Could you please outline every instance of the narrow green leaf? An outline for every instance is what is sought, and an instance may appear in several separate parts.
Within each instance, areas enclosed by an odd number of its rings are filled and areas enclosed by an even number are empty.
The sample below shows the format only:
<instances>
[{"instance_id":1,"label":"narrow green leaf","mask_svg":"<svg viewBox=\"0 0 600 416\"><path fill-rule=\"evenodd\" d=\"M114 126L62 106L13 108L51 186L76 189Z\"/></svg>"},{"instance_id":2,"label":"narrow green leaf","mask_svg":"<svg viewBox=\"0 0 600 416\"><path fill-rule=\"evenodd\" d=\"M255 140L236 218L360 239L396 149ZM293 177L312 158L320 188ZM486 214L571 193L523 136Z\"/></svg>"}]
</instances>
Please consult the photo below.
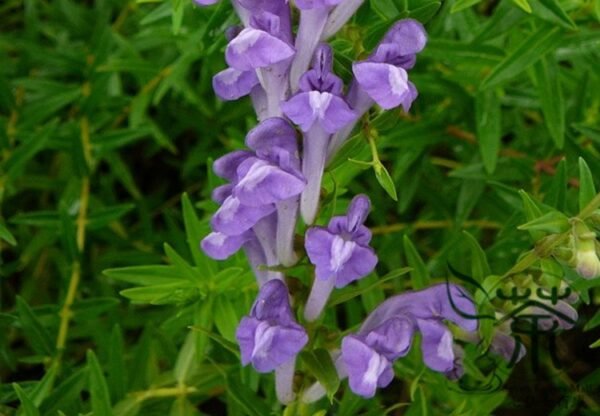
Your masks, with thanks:
<instances>
[{"instance_id":1,"label":"narrow green leaf","mask_svg":"<svg viewBox=\"0 0 600 416\"><path fill-rule=\"evenodd\" d=\"M309 371L324 387L331 402L333 395L337 392L340 385L340 381L336 369L329 352L324 349L317 349L311 352L303 351L299 356Z\"/></svg>"},{"instance_id":2,"label":"narrow green leaf","mask_svg":"<svg viewBox=\"0 0 600 416\"><path fill-rule=\"evenodd\" d=\"M18 245L16 240L12 234L6 227L4 224L0 223L0 238L9 243L10 245L14 246Z\"/></svg>"},{"instance_id":3,"label":"narrow green leaf","mask_svg":"<svg viewBox=\"0 0 600 416\"><path fill-rule=\"evenodd\" d=\"M482 82L479 89L484 90L509 80L538 61L543 56L551 50L561 39L563 34L559 26L543 25L522 41L514 50L509 53L503 61L498 64Z\"/></svg>"},{"instance_id":4,"label":"narrow green leaf","mask_svg":"<svg viewBox=\"0 0 600 416\"><path fill-rule=\"evenodd\" d=\"M44 401L40 408L43 414L48 415L53 415L57 413L59 409L68 407L73 401L78 400L81 392L86 384L88 371L86 367L82 367L76 370L58 385Z\"/></svg>"},{"instance_id":5,"label":"narrow green leaf","mask_svg":"<svg viewBox=\"0 0 600 416\"><path fill-rule=\"evenodd\" d=\"M374 171L378 182L393 200L397 202L397 194L393 180L390 175L386 168L382 164L374 165Z\"/></svg>"},{"instance_id":6,"label":"narrow green leaf","mask_svg":"<svg viewBox=\"0 0 600 416\"><path fill-rule=\"evenodd\" d=\"M217 295L215 300L214 307L214 322L220 334L226 339L233 342L235 341L235 334L239 319L235 311L232 301L225 296L221 295Z\"/></svg>"},{"instance_id":7,"label":"narrow green leaf","mask_svg":"<svg viewBox=\"0 0 600 416\"><path fill-rule=\"evenodd\" d=\"M55 347L49 334L24 299L17 295L17 311L19 316L19 320L26 337L35 351L40 355L53 356L55 351Z\"/></svg>"},{"instance_id":8,"label":"narrow green leaf","mask_svg":"<svg viewBox=\"0 0 600 416\"><path fill-rule=\"evenodd\" d=\"M176 381L181 384L186 384L192 374L194 374L198 367L198 363L196 351L196 335L194 331L190 331L186 337L184 343L179 352L173 371Z\"/></svg>"},{"instance_id":9,"label":"narrow green leaf","mask_svg":"<svg viewBox=\"0 0 600 416\"><path fill-rule=\"evenodd\" d=\"M562 7L558 0L534 0L533 14L537 15L541 18L545 18L548 13L552 15L557 22L567 29L575 30L578 28L574 22ZM537 3L537 2L539 2L539 7Z\"/></svg>"},{"instance_id":10,"label":"narrow green leaf","mask_svg":"<svg viewBox=\"0 0 600 416\"><path fill-rule=\"evenodd\" d=\"M150 286L167 284L171 284L178 281L182 284L187 281L180 274L176 267L169 265L150 265L146 266L135 266L103 270L103 274L109 278L141 286Z\"/></svg>"},{"instance_id":11,"label":"narrow green leaf","mask_svg":"<svg viewBox=\"0 0 600 416\"><path fill-rule=\"evenodd\" d=\"M486 255L484 251L481 247L476 239L471 234L466 231L463 231L463 235L465 236L467 243L471 251L471 272L472 276L477 282L482 283L486 277L490 275L491 271L488 263Z\"/></svg>"},{"instance_id":12,"label":"narrow green leaf","mask_svg":"<svg viewBox=\"0 0 600 416\"><path fill-rule=\"evenodd\" d=\"M513 0L513 2L523 10L528 13L532 13L532 9L528 1L529 0Z\"/></svg>"},{"instance_id":13,"label":"narrow green leaf","mask_svg":"<svg viewBox=\"0 0 600 416\"><path fill-rule=\"evenodd\" d=\"M524 230L541 231L551 233L561 233L570 229L569 218L565 215L558 211L551 211L541 216L518 227L518 229Z\"/></svg>"},{"instance_id":14,"label":"narrow green leaf","mask_svg":"<svg viewBox=\"0 0 600 416\"><path fill-rule=\"evenodd\" d=\"M185 192L182 196L182 207L187 241L190 251L195 263L201 270L206 271L208 276L212 276L217 272L217 268L215 262L206 256L204 254L200 248L200 242L203 237L208 234L210 228L207 223L202 223L198 218L195 210L188 196Z\"/></svg>"},{"instance_id":15,"label":"narrow green leaf","mask_svg":"<svg viewBox=\"0 0 600 416\"><path fill-rule=\"evenodd\" d=\"M587 322L584 327L584 331L588 331L593 329L600 325L600 310L596 311L595 315L587 321Z\"/></svg>"},{"instance_id":16,"label":"narrow green leaf","mask_svg":"<svg viewBox=\"0 0 600 416\"><path fill-rule=\"evenodd\" d=\"M560 211L565 211L566 207L567 178L566 160L562 159L558 165L550 187L545 197L545 203L555 208Z\"/></svg>"},{"instance_id":17,"label":"narrow green leaf","mask_svg":"<svg viewBox=\"0 0 600 416\"><path fill-rule=\"evenodd\" d=\"M539 218L543 215L542 209L539 204L532 199L525 191L522 190L518 192L521 197L523 205L523 209L525 216L526 220L530 222ZM540 231L533 230L529 230L531 237L536 241L543 237L544 233Z\"/></svg>"},{"instance_id":18,"label":"narrow green leaf","mask_svg":"<svg viewBox=\"0 0 600 416\"><path fill-rule=\"evenodd\" d=\"M122 290L120 294L136 303L141 303L158 305L167 304L181 304L188 303L200 297L198 289L188 282L176 281L168 284L157 285L133 288Z\"/></svg>"},{"instance_id":19,"label":"narrow green leaf","mask_svg":"<svg viewBox=\"0 0 600 416\"><path fill-rule=\"evenodd\" d=\"M596 191L592 174L585 160L580 157L578 162L579 164L579 180L580 184L579 193L579 211L583 210L596 195Z\"/></svg>"},{"instance_id":20,"label":"narrow green leaf","mask_svg":"<svg viewBox=\"0 0 600 416\"><path fill-rule=\"evenodd\" d=\"M21 403L21 408L24 415L29 416L40 416L40 413L38 409L29 395L16 383L12 383L13 388L15 391Z\"/></svg>"},{"instance_id":21,"label":"narrow green leaf","mask_svg":"<svg viewBox=\"0 0 600 416\"><path fill-rule=\"evenodd\" d=\"M9 178L15 179L24 168L28 161L32 159L36 154L45 148L48 141L51 136L55 131L57 123L52 123L41 131L32 132L29 134L24 134L23 141L5 162L3 168Z\"/></svg>"},{"instance_id":22,"label":"narrow green leaf","mask_svg":"<svg viewBox=\"0 0 600 416\"><path fill-rule=\"evenodd\" d=\"M597 340L591 344L590 344L589 348L599 348L600 346L600 339Z\"/></svg>"},{"instance_id":23,"label":"narrow green leaf","mask_svg":"<svg viewBox=\"0 0 600 416\"><path fill-rule=\"evenodd\" d=\"M430 282L430 277L424 262L408 236L404 235L403 242L404 250L408 265L413 269L410 273L412 285L414 289L421 289L427 287Z\"/></svg>"},{"instance_id":24,"label":"narrow green leaf","mask_svg":"<svg viewBox=\"0 0 600 416\"><path fill-rule=\"evenodd\" d=\"M214 315L213 311L214 299L212 296L207 296L204 300L196 303L194 314L194 326L200 327L206 330L210 331L212 327ZM206 349L209 343L209 338L207 334L202 332L196 332L196 358L199 363L203 362Z\"/></svg>"},{"instance_id":25,"label":"narrow green leaf","mask_svg":"<svg viewBox=\"0 0 600 416\"><path fill-rule=\"evenodd\" d=\"M111 413L115 416L137 416L141 408L141 403L137 397L127 397L121 401L116 404L113 409L113 413Z\"/></svg>"},{"instance_id":26,"label":"narrow green leaf","mask_svg":"<svg viewBox=\"0 0 600 416\"><path fill-rule=\"evenodd\" d=\"M58 371L58 366L52 365L46 372L43 377L35 386L30 392L30 397L35 406L39 407L42 403L48 396L54 387L54 385Z\"/></svg>"},{"instance_id":27,"label":"narrow green leaf","mask_svg":"<svg viewBox=\"0 0 600 416\"><path fill-rule=\"evenodd\" d=\"M501 136L502 114L499 99L496 91L490 89L478 93L475 98L475 110L476 128L480 151L486 171L491 174L495 170L501 142Z\"/></svg>"},{"instance_id":28,"label":"narrow green leaf","mask_svg":"<svg viewBox=\"0 0 600 416\"><path fill-rule=\"evenodd\" d=\"M108 387L101 367L93 351L88 349L87 354L87 366L89 373L88 386L91 399L91 407L94 415L111 415L111 402Z\"/></svg>"},{"instance_id":29,"label":"narrow green leaf","mask_svg":"<svg viewBox=\"0 0 600 416\"><path fill-rule=\"evenodd\" d=\"M450 11L452 14L462 10L468 8L481 2L483 0L457 0L452 6Z\"/></svg>"},{"instance_id":30,"label":"narrow green leaf","mask_svg":"<svg viewBox=\"0 0 600 416\"><path fill-rule=\"evenodd\" d=\"M198 270L189 265L187 261L180 256L168 243L165 243L164 246L165 253L169 259L172 264L176 267L181 274L181 276L186 278L192 282L198 283L202 283L202 279L199 274Z\"/></svg>"},{"instance_id":31,"label":"narrow green leaf","mask_svg":"<svg viewBox=\"0 0 600 416\"><path fill-rule=\"evenodd\" d=\"M534 66L534 74L536 79L538 95L544 117L545 123L556 146L560 149L564 147L565 133L565 117L564 102L561 85L559 78L559 69L557 64L551 56L543 56Z\"/></svg>"}]
</instances>

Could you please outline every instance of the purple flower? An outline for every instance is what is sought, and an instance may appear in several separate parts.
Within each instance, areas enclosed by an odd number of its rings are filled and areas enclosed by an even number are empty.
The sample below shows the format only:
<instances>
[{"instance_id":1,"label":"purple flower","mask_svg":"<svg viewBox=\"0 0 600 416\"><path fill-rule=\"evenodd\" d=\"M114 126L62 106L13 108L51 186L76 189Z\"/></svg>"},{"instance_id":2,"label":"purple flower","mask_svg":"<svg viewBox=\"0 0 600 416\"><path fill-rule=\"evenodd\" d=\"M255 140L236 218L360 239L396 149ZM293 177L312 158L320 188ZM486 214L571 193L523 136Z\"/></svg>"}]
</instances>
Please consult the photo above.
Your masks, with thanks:
<instances>
[{"instance_id":1,"label":"purple flower","mask_svg":"<svg viewBox=\"0 0 600 416\"><path fill-rule=\"evenodd\" d=\"M252 364L256 371L263 373L276 371L276 385L278 397L282 402L287 403L293 399L292 383L296 357L309 340L304 328L295 321L290 307L287 288L284 282L280 280L270 280L262 286L249 315L242 319L237 329L236 338L240 346L243 365Z\"/></svg>"},{"instance_id":2,"label":"purple flower","mask_svg":"<svg viewBox=\"0 0 600 416\"><path fill-rule=\"evenodd\" d=\"M210 256L216 259L226 259L243 246L261 284L271 278L281 278L280 273L259 271L259 265L274 266L281 263L289 266L296 260L293 250L293 239L297 215L298 197L306 185L300 169L295 131L288 122L280 118L271 118L262 122L247 134L246 143L252 151L234 151L220 158L214 162L213 168L216 174L231 183L215 188L212 198L221 205L211 220L212 233L203 239L201 247Z\"/></svg>"},{"instance_id":3,"label":"purple flower","mask_svg":"<svg viewBox=\"0 0 600 416\"><path fill-rule=\"evenodd\" d=\"M306 224L312 224L316 216L320 193L320 187L329 145L330 136L355 120L356 116L342 97L343 82L332 71L332 51L328 45L322 44L316 50L311 70L305 73L300 80L300 92L281 105L282 112L303 130L303 147L302 170L307 181L307 185L301 197L301 213Z\"/></svg>"},{"instance_id":4,"label":"purple flower","mask_svg":"<svg viewBox=\"0 0 600 416\"><path fill-rule=\"evenodd\" d=\"M286 102L282 104L283 113L306 133L316 124L319 124L325 132L332 134L354 120L356 116L341 96L343 85L341 79L332 73L332 50L327 44L321 44L315 53L313 67L300 78L300 92Z\"/></svg>"},{"instance_id":5,"label":"purple flower","mask_svg":"<svg viewBox=\"0 0 600 416\"><path fill-rule=\"evenodd\" d=\"M407 354L410 348L415 331L421 332L421 348L425 364L434 371L442 372L451 378L456 378L462 374L462 351L454 345L452 334L443 321L448 320L468 331L476 331L478 321L467 316L475 314L475 305L464 289L456 285L439 284L420 291L408 292L389 298L372 312L356 334L346 336L342 342L342 352L341 359L345 365L352 391L364 397L373 397L377 387L386 387L393 379L392 362Z\"/></svg>"},{"instance_id":6,"label":"purple flower","mask_svg":"<svg viewBox=\"0 0 600 416\"><path fill-rule=\"evenodd\" d=\"M233 68L243 71L247 71L260 68L268 67L290 58L294 55L295 51L286 41L281 39L280 34L280 19L277 15L267 12L263 12L252 17L250 22L250 26L242 30L227 46L225 55L227 63Z\"/></svg>"},{"instance_id":7,"label":"purple flower","mask_svg":"<svg viewBox=\"0 0 600 416\"><path fill-rule=\"evenodd\" d=\"M306 232L305 247L311 263L315 265L315 278L305 311L305 318L310 321L316 319L320 313L334 287L340 288L371 273L374 269L378 260L374 250L368 246L372 233L363 225L370 208L370 201L366 195L358 195L352 201L345 216L340 216L332 218L327 228L321 227L313 227Z\"/></svg>"},{"instance_id":8,"label":"purple flower","mask_svg":"<svg viewBox=\"0 0 600 416\"><path fill-rule=\"evenodd\" d=\"M368 60L353 64L353 72L360 87L379 105L386 110L402 105L405 111L408 111L417 94L416 88L408 80L407 70L413 67L416 60L416 54L424 48L427 39L425 30L420 23L412 19L405 19L396 23L388 32Z\"/></svg>"},{"instance_id":9,"label":"purple flower","mask_svg":"<svg viewBox=\"0 0 600 416\"><path fill-rule=\"evenodd\" d=\"M263 285L251 310L249 316L243 318L238 327L236 335L241 350L243 366L251 363L257 371L262 373L271 371L294 358L308 341L307 333L294 319L289 302L287 286L281 280L271 280Z\"/></svg>"},{"instance_id":10,"label":"purple flower","mask_svg":"<svg viewBox=\"0 0 600 416\"><path fill-rule=\"evenodd\" d=\"M261 219L276 211L278 202L292 198L300 194L304 188L305 181L299 169L295 133L293 129L284 119L273 118L264 121L248 133L245 143L255 152L241 151L232 152L214 162L214 171L220 176L231 181L231 185L224 188L218 188L221 206L213 217L211 224L214 230L229 235L239 235L251 228Z\"/></svg>"},{"instance_id":11,"label":"purple flower","mask_svg":"<svg viewBox=\"0 0 600 416\"><path fill-rule=\"evenodd\" d=\"M408 79L407 71L413 67L416 61L416 54L424 48L427 40L426 32L420 23L412 19L403 19L394 24L368 59L354 63L352 68L355 78L348 93L348 102L359 118L375 103L385 109L391 109L400 105L408 112L412 103L418 95L416 88ZM328 157L331 158L349 136L354 126L354 123L347 126L335 134L329 146Z\"/></svg>"}]
</instances>

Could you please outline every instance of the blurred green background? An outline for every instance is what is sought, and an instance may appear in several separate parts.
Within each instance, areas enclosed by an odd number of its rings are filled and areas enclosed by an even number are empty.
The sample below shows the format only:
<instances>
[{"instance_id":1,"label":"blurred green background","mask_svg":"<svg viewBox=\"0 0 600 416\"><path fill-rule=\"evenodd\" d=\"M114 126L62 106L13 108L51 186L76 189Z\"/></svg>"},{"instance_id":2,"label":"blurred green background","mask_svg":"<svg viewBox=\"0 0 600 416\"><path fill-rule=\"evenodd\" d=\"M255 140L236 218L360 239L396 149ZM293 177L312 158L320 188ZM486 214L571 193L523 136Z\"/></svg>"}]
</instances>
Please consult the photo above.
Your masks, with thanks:
<instances>
[{"instance_id":1,"label":"blurred green background","mask_svg":"<svg viewBox=\"0 0 600 416\"><path fill-rule=\"evenodd\" d=\"M248 99L223 104L213 95L210 77L224 67L224 29L237 22L227 1L201 10L188 0L146 1L4 0L0 5L0 285L0 415L108 415L279 414L283 411L274 398L271 378L240 367L233 336L238 319L249 310L257 288L242 255L220 264L204 257L197 247L216 205L209 198L217 180L210 171L211 160L242 146L245 134L256 122ZM329 314L322 329L323 340L359 323L383 297L414 286L402 267L417 265L419 277L436 282L446 276L446 263L470 272L472 242L465 229L480 242L493 274L503 274L533 243L517 226L525 222L519 188L568 215L577 214L578 157L585 159L598 188L600 175L600 0L370 0L334 41L336 71L348 82L350 62L367 54L394 21L408 15L425 23L431 38L410 77L421 93L409 115L398 110L372 114L368 124L346 146L325 175L323 221L342 208L355 193L366 192L375 206L369 220L380 261L377 272L346 292L350 300ZM431 414L599 414L600 373L598 352L587 347L598 338L597 323L587 326L599 303L593 291L577 328L557 339L563 370L546 365L537 373L524 361L501 390L470 392L432 372L424 371L416 352L397 366L398 381L370 402L357 398L342 388L333 401L287 408L286 414ZM373 157L363 131L376 132L378 155L390 178L350 160L368 161ZM302 299L309 281L305 268L290 272L292 286ZM473 360L470 370L479 386L491 379L486 364ZM299 384L305 383L306 368L301 368Z\"/></svg>"}]
</instances>

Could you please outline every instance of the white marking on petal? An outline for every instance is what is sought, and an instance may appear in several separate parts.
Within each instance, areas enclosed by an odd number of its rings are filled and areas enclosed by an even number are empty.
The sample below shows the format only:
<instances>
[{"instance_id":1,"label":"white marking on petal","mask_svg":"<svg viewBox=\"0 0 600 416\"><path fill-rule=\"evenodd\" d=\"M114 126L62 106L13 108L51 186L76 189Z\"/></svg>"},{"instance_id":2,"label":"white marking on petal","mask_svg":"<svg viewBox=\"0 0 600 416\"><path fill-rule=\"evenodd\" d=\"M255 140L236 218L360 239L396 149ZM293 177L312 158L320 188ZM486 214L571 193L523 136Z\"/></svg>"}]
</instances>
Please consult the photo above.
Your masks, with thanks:
<instances>
[{"instance_id":1,"label":"white marking on petal","mask_svg":"<svg viewBox=\"0 0 600 416\"><path fill-rule=\"evenodd\" d=\"M271 173L272 167L268 164L264 162L260 161L253 164L244 177L238 182L237 186L245 189L251 192L265 177Z\"/></svg>"},{"instance_id":2,"label":"white marking on petal","mask_svg":"<svg viewBox=\"0 0 600 416\"><path fill-rule=\"evenodd\" d=\"M253 358L257 357L261 358L266 356L275 334L275 329L268 324L270 323L262 321L264 322L260 322L256 329L254 336L254 347L251 356Z\"/></svg>"},{"instance_id":3,"label":"white marking on petal","mask_svg":"<svg viewBox=\"0 0 600 416\"><path fill-rule=\"evenodd\" d=\"M240 202L238 198L231 196L230 195L223 203L220 210L219 214L222 219L226 221L231 220L235 215L240 205Z\"/></svg>"},{"instance_id":4,"label":"white marking on petal","mask_svg":"<svg viewBox=\"0 0 600 416\"><path fill-rule=\"evenodd\" d=\"M229 68L221 73L218 79L224 84L227 85L231 85L235 84L243 73L243 71L240 71L233 68Z\"/></svg>"},{"instance_id":5,"label":"white marking on petal","mask_svg":"<svg viewBox=\"0 0 600 416\"><path fill-rule=\"evenodd\" d=\"M309 91L309 103L314 113L319 119L323 119L326 111L333 97L331 93L315 91Z\"/></svg>"},{"instance_id":6,"label":"white marking on petal","mask_svg":"<svg viewBox=\"0 0 600 416\"><path fill-rule=\"evenodd\" d=\"M369 385L375 385L381 375L385 369L386 365L386 361L383 357L376 353L369 359L367 369L364 374L363 380L363 384Z\"/></svg>"},{"instance_id":7,"label":"white marking on petal","mask_svg":"<svg viewBox=\"0 0 600 416\"><path fill-rule=\"evenodd\" d=\"M251 28L246 28L240 32L238 36L231 41L230 45L237 54L243 54L255 44L260 38L263 34L262 31Z\"/></svg>"},{"instance_id":8,"label":"white marking on petal","mask_svg":"<svg viewBox=\"0 0 600 416\"><path fill-rule=\"evenodd\" d=\"M438 345L437 352L438 357L444 360L449 361L454 360L454 355L452 347L453 340L450 331L445 331Z\"/></svg>"},{"instance_id":9,"label":"white marking on petal","mask_svg":"<svg viewBox=\"0 0 600 416\"><path fill-rule=\"evenodd\" d=\"M335 235L331 246L330 255L330 269L334 272L338 272L350 258L356 245L353 241L345 240L342 237Z\"/></svg>"},{"instance_id":10,"label":"white marking on petal","mask_svg":"<svg viewBox=\"0 0 600 416\"><path fill-rule=\"evenodd\" d=\"M392 91L394 95L398 96L402 95L407 92L408 88L407 78L407 74L405 70L401 68L390 65L389 64L388 80L390 84Z\"/></svg>"},{"instance_id":11,"label":"white marking on petal","mask_svg":"<svg viewBox=\"0 0 600 416\"><path fill-rule=\"evenodd\" d=\"M211 244L217 247L222 247L226 240L227 240L227 236L225 234L218 232L214 232L216 233L211 233L210 237L208 240Z\"/></svg>"}]
</instances>

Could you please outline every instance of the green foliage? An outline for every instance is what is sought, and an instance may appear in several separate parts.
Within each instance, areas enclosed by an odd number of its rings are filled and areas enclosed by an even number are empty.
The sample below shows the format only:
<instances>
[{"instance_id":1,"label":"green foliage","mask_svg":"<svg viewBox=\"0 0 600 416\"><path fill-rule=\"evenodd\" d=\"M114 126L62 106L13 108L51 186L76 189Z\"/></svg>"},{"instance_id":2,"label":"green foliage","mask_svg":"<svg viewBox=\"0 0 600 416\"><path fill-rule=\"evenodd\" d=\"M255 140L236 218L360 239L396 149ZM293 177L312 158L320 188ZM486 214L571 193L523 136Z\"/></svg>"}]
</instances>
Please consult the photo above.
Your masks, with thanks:
<instances>
[{"instance_id":1,"label":"green foliage","mask_svg":"<svg viewBox=\"0 0 600 416\"><path fill-rule=\"evenodd\" d=\"M379 260L377 271L360 282L334 292L324 317L311 331L311 343L300 359L297 387L301 392L317 379L326 387L329 399L284 408L274 399L273 378L242 367L234 335L239 320L248 312L258 288L243 254L220 263L207 258L198 247L209 228L208 221L216 206L209 197L218 180L210 172L211 160L242 146L245 134L256 122L248 100L223 103L212 94L211 77L224 67L224 29L237 22L226 0L207 8L196 7L191 0L89 1L6 0L0 6L0 298L0 414L53 416L85 414L129 416L216 414L242 415L297 414L408 414L413 415L510 413L519 404L551 414L590 414L598 410L599 358L584 347L599 347L598 280L582 280L571 268L567 242L575 216L590 222L597 233L600 228L597 191L600 175L599 1L527 0L369 0L333 41L336 71L349 82L349 63L368 54L395 19L413 17L425 23L430 39L409 77L421 94L409 113L371 111L326 171L320 223L341 212L355 193L368 193L374 204L368 221ZM529 274L546 281L565 282L581 292L580 326L559 336L564 368L555 373L547 356L538 374L522 362L514 379L495 355L480 357L495 331L490 321L480 324L481 346L465 345L466 383L452 382L423 366L418 347L396 364L397 381L370 401L356 397L336 375L327 351L338 347L341 336L355 329L370 310L387 296L446 280L449 266L474 280L465 285L474 293L482 315L492 313L496 287ZM287 273L303 302L313 275L305 260ZM525 398L521 379L545 378L548 382ZM495 391L484 384L498 377L501 383ZM467 394L471 384L481 389Z\"/></svg>"}]
</instances>

